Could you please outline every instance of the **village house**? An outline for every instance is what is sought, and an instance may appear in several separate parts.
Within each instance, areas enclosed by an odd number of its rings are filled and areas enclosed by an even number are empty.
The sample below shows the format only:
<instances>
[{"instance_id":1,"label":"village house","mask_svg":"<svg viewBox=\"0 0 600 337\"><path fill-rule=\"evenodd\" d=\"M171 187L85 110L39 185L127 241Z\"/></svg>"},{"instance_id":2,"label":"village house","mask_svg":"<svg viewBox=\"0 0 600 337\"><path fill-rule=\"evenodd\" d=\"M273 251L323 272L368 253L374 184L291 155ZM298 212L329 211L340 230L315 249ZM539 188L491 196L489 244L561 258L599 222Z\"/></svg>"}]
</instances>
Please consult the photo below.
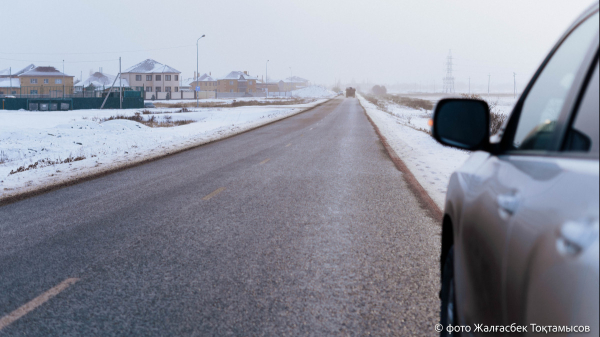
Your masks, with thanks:
<instances>
[{"instance_id":1,"label":"village house","mask_svg":"<svg viewBox=\"0 0 600 337\"><path fill-rule=\"evenodd\" d=\"M210 74L205 73L199 77L197 81L195 79L191 82L190 83L191 90L195 90L196 87L200 87L200 91L216 91L217 89L217 80L213 78Z\"/></svg>"},{"instance_id":2,"label":"village house","mask_svg":"<svg viewBox=\"0 0 600 337\"><path fill-rule=\"evenodd\" d=\"M91 76L84 80L76 83L74 86L79 90L91 88L93 88L96 90L104 90L109 88L114 84L115 89L121 86L124 88L130 88L129 83L127 79L123 78L119 80L116 76L99 72L94 72Z\"/></svg>"},{"instance_id":3,"label":"village house","mask_svg":"<svg viewBox=\"0 0 600 337\"><path fill-rule=\"evenodd\" d=\"M152 59L147 59L127 69L121 74L121 78L127 80L129 84L134 90L158 93L161 92L179 92L179 77L181 72L167 65L164 65Z\"/></svg>"},{"instance_id":4,"label":"village house","mask_svg":"<svg viewBox=\"0 0 600 337\"><path fill-rule=\"evenodd\" d=\"M218 92L223 93L253 93L257 92L257 86L258 79L249 75L247 71L232 71L227 76L217 79L217 88Z\"/></svg>"},{"instance_id":5,"label":"village house","mask_svg":"<svg viewBox=\"0 0 600 337\"><path fill-rule=\"evenodd\" d=\"M309 81L303 78L297 76L293 76L287 78L282 81L282 87L280 91L291 91L303 88L308 86L309 85Z\"/></svg>"},{"instance_id":6,"label":"village house","mask_svg":"<svg viewBox=\"0 0 600 337\"><path fill-rule=\"evenodd\" d=\"M52 97L58 97L72 91L74 77L63 73L53 67L47 66L39 66L24 72L18 76L20 81L21 94L28 95L36 95Z\"/></svg>"},{"instance_id":7,"label":"village house","mask_svg":"<svg viewBox=\"0 0 600 337\"><path fill-rule=\"evenodd\" d=\"M20 80L17 78L0 78L0 97L3 97L11 95L16 95L20 93Z\"/></svg>"}]
</instances>

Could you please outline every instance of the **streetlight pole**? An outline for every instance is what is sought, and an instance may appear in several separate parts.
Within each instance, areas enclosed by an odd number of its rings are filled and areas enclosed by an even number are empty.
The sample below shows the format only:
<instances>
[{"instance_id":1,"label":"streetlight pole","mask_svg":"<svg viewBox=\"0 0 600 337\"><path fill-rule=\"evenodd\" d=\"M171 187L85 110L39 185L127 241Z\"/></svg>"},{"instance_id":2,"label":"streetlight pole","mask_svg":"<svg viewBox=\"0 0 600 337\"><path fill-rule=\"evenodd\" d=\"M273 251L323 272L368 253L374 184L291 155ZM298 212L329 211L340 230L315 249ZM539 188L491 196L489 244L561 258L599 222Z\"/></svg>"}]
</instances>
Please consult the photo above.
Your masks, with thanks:
<instances>
[{"instance_id":1,"label":"streetlight pole","mask_svg":"<svg viewBox=\"0 0 600 337\"><path fill-rule=\"evenodd\" d=\"M292 69L293 68L289 67L290 71L290 94L292 90L293 89L292 80Z\"/></svg>"},{"instance_id":2,"label":"streetlight pole","mask_svg":"<svg viewBox=\"0 0 600 337\"><path fill-rule=\"evenodd\" d=\"M267 60L266 63L266 71L265 78L266 92L266 96L268 99L268 64L269 60Z\"/></svg>"},{"instance_id":3,"label":"streetlight pole","mask_svg":"<svg viewBox=\"0 0 600 337\"><path fill-rule=\"evenodd\" d=\"M196 86L198 86L198 45L199 45L198 43L201 38L205 37L204 33L200 38L197 39L197 64L196 79L195 84L196 82ZM195 90L195 87L194 89L196 93L197 103L196 107L198 108L199 106L199 92Z\"/></svg>"}]
</instances>

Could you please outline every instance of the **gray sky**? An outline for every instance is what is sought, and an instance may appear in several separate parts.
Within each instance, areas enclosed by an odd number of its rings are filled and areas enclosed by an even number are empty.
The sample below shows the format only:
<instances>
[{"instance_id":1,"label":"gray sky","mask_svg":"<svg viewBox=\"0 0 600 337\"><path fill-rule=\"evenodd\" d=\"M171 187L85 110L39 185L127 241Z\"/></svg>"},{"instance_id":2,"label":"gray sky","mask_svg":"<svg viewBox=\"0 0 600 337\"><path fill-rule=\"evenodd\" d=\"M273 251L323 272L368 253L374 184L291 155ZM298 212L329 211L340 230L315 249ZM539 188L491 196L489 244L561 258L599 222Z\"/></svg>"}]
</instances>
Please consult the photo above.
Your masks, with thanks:
<instances>
[{"instance_id":1,"label":"gray sky","mask_svg":"<svg viewBox=\"0 0 600 337\"><path fill-rule=\"evenodd\" d=\"M473 86L486 85L489 73L495 85L512 83L512 72L516 72L519 86L524 85L548 51L571 22L593 2L586 0L463 0L330 1L320 0L278 1L264 0L242 1L161 1L105 0L101 1L59 0L0 0L2 11L0 43L0 69L11 67L17 69L31 63L60 67L65 59L65 72L78 78L82 70L85 79L91 70L102 66L105 73L118 74L118 56L122 57L123 70L147 58L151 58L180 70L185 78L192 76L196 66L196 39L203 34L207 36L200 41L200 71L222 76L233 70L248 70L251 75L264 76L265 62L269 59L269 76L279 79L294 74L322 84L331 84L338 78L345 82L354 79L359 82L367 79L375 83L420 83L424 87L441 86L441 78L445 75L444 62L450 48L455 58L455 75L458 83L467 83L469 76Z\"/></svg>"}]
</instances>

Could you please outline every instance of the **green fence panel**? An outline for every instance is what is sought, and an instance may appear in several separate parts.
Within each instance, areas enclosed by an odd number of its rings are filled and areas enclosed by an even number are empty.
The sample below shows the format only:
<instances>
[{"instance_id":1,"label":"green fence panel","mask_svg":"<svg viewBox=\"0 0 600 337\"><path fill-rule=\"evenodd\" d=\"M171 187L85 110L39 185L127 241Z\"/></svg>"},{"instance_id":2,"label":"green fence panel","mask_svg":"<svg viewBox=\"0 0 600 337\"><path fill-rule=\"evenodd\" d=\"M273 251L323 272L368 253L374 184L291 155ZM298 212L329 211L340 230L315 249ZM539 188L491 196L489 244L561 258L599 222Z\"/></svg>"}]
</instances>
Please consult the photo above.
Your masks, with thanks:
<instances>
[{"instance_id":1,"label":"green fence panel","mask_svg":"<svg viewBox=\"0 0 600 337\"><path fill-rule=\"evenodd\" d=\"M5 110L12 110L27 109L27 99L21 98L2 98L1 100L0 98L0 103L2 103L2 107L0 107L1 108Z\"/></svg>"}]
</instances>

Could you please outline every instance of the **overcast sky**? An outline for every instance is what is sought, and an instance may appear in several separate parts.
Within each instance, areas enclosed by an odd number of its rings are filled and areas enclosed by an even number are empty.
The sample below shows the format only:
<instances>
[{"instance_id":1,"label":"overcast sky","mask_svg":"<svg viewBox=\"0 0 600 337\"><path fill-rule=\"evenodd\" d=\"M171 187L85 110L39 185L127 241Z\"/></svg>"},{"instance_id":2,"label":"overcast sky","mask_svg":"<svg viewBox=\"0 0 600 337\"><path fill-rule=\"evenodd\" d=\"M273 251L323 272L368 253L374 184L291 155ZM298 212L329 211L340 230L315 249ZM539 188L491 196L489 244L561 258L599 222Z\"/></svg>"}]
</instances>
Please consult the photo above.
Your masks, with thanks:
<instances>
[{"instance_id":1,"label":"overcast sky","mask_svg":"<svg viewBox=\"0 0 600 337\"><path fill-rule=\"evenodd\" d=\"M0 0L2 11L0 22L0 70L10 67L18 69L30 64L55 66L60 69L64 58L66 74L87 78L90 70L102 67L105 73L118 74L118 56L122 57L123 70L149 57L178 69L184 77L192 77L196 67L196 39L206 33L200 42L199 69L222 77L232 70L245 70L258 77L264 76L266 60L270 60L268 68L269 76L279 79L289 76L290 71L315 83L332 84L340 77L343 82L368 80L374 83L419 83L423 86L441 86L441 80L445 73L444 63L450 48L455 59L454 74L458 82L467 83L469 76L474 86L486 84L490 73L493 83L512 83L512 73L516 72L519 85L524 85L556 40L578 15L591 4L591 0L407 0L348 0L338 1L316 0L189 1L117 0L88 1L74 0Z\"/></svg>"}]
</instances>

